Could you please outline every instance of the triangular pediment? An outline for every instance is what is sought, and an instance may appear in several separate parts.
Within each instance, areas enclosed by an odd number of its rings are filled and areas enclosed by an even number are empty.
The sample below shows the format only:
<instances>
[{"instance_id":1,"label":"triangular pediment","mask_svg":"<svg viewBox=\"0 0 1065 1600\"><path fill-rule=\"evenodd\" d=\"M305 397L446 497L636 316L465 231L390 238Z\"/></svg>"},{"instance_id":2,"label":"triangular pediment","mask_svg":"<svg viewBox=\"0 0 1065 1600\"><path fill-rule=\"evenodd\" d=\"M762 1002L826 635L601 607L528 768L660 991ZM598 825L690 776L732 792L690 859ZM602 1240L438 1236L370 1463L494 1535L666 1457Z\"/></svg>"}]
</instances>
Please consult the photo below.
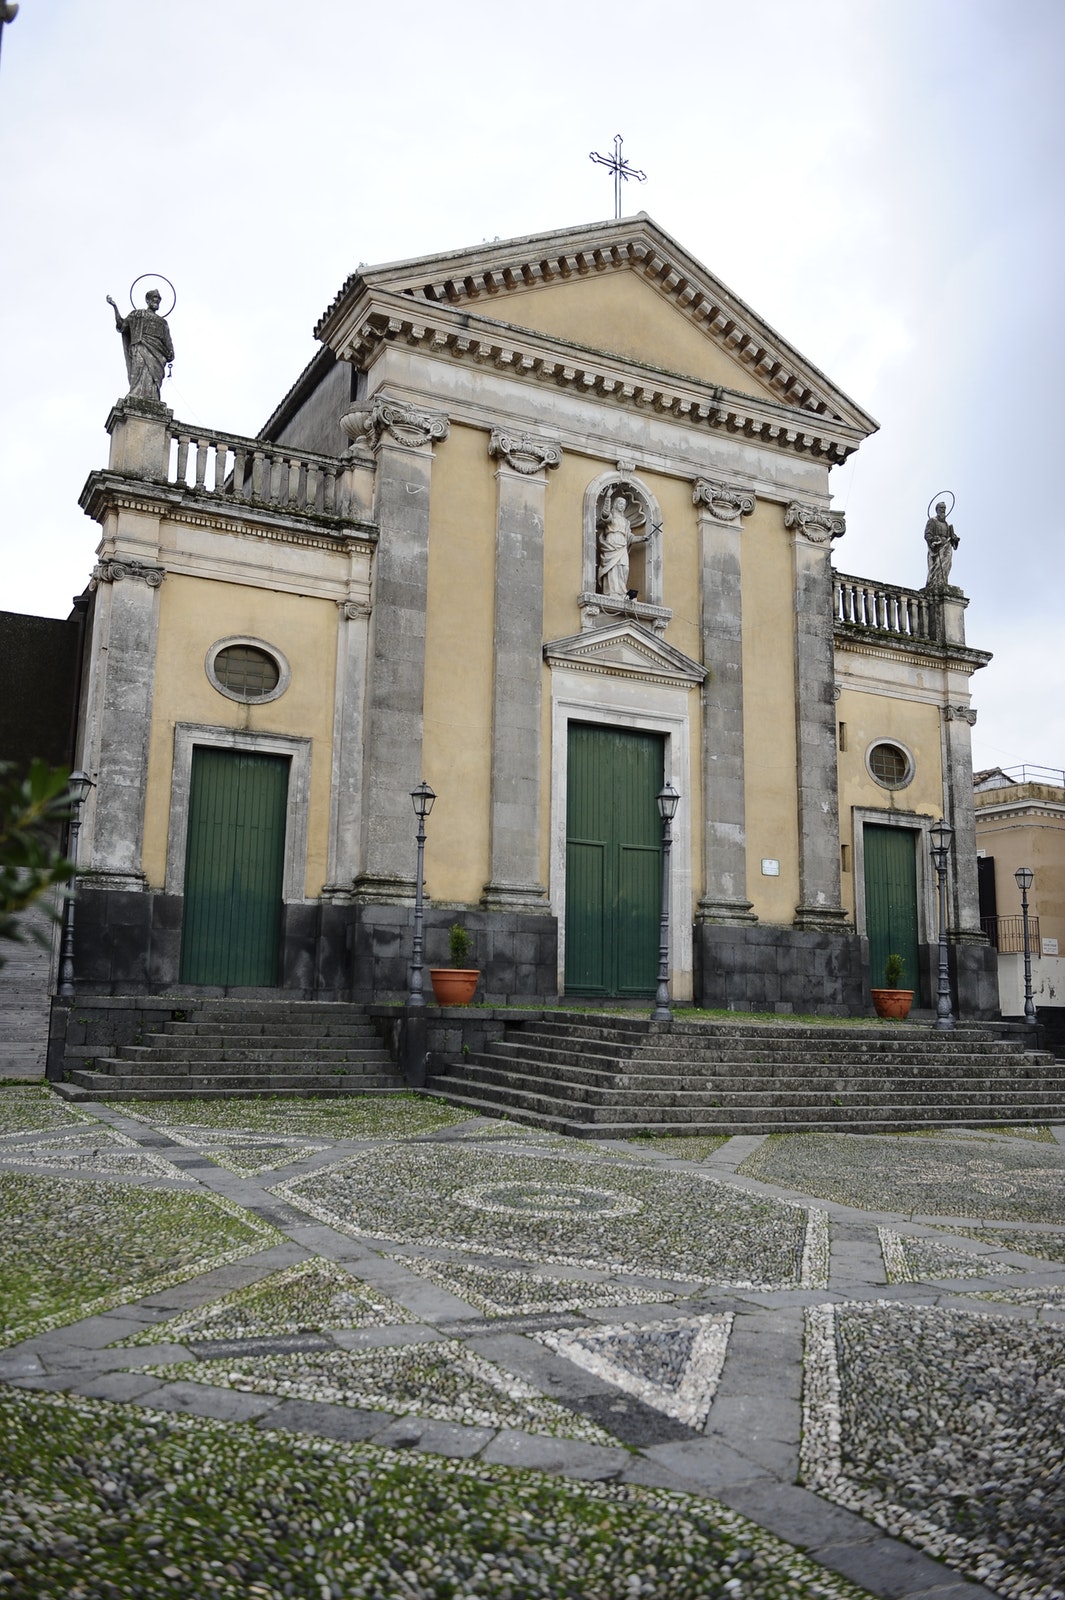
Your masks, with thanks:
<instances>
[{"instance_id":1,"label":"triangular pediment","mask_svg":"<svg viewBox=\"0 0 1065 1600\"><path fill-rule=\"evenodd\" d=\"M863 437L876 428L875 421L735 294L646 215L642 215L360 269L350 277L314 331L339 354L353 358L357 342L356 324L376 297L387 310L405 301L411 318L442 323L467 318L589 352L798 412L808 419L837 420Z\"/></svg>"},{"instance_id":2,"label":"triangular pediment","mask_svg":"<svg viewBox=\"0 0 1065 1600\"><path fill-rule=\"evenodd\" d=\"M624 619L544 644L544 657L552 668L561 667L688 688L696 687L705 679L707 669L638 624Z\"/></svg>"}]
</instances>

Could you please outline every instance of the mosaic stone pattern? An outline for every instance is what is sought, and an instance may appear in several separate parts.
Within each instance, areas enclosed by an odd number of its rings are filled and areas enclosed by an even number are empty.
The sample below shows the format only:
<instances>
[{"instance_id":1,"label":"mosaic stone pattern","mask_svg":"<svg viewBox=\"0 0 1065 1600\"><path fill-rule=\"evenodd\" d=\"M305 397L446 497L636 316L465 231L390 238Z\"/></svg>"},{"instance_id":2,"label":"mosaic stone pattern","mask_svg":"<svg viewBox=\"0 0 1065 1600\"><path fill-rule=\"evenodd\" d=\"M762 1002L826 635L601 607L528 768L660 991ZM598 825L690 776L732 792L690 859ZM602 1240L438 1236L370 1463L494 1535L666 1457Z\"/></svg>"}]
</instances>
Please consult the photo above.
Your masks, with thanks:
<instances>
[{"instance_id":1,"label":"mosaic stone pattern","mask_svg":"<svg viewBox=\"0 0 1065 1600\"><path fill-rule=\"evenodd\" d=\"M1065 1150L1002 1140L977 1145L949 1138L804 1133L772 1136L738 1168L741 1174L855 1207L926 1216L1065 1223Z\"/></svg>"},{"instance_id":2,"label":"mosaic stone pattern","mask_svg":"<svg viewBox=\"0 0 1065 1600\"><path fill-rule=\"evenodd\" d=\"M599 1160L595 1162L558 1155L497 1154L437 1145L395 1145L372 1151L278 1186L274 1192L334 1227L375 1238L631 1274L745 1287L798 1284L802 1279L807 1230L806 1210L789 1203L754 1197L704 1176Z\"/></svg>"},{"instance_id":3,"label":"mosaic stone pattern","mask_svg":"<svg viewBox=\"0 0 1065 1600\"><path fill-rule=\"evenodd\" d=\"M889 1283L967 1279L1000 1276L1004 1273L1021 1270L1003 1263L999 1260L935 1241L902 1236L895 1230L880 1228L878 1232Z\"/></svg>"},{"instance_id":4,"label":"mosaic stone pattern","mask_svg":"<svg viewBox=\"0 0 1065 1600\"><path fill-rule=\"evenodd\" d=\"M1065 1481L1060 1470L1065 1451L1065 1329L944 1308L876 1302L870 1304L815 1307L807 1313L807 1370L804 1397L803 1480L821 1494L860 1513L1006 1595L1051 1600L1060 1593L1065 1515Z\"/></svg>"},{"instance_id":5,"label":"mosaic stone pattern","mask_svg":"<svg viewBox=\"0 0 1065 1600\"><path fill-rule=\"evenodd\" d=\"M533 1335L549 1348L640 1401L693 1428L704 1427L724 1363L732 1321L731 1314L584 1330L546 1331Z\"/></svg>"},{"instance_id":6,"label":"mosaic stone pattern","mask_svg":"<svg viewBox=\"0 0 1065 1600\"><path fill-rule=\"evenodd\" d=\"M196 1381L235 1389L403 1415L418 1415L469 1426L517 1428L531 1433L612 1446L618 1442L594 1422L545 1397L526 1382L472 1352L456 1339L359 1351L304 1352L165 1365L148 1370L170 1380Z\"/></svg>"},{"instance_id":7,"label":"mosaic stone pattern","mask_svg":"<svg viewBox=\"0 0 1065 1600\"><path fill-rule=\"evenodd\" d=\"M0 1088L0 1138L27 1132L86 1124L94 1121L91 1117L65 1102L44 1086L32 1085Z\"/></svg>"},{"instance_id":8,"label":"mosaic stone pattern","mask_svg":"<svg viewBox=\"0 0 1065 1600\"><path fill-rule=\"evenodd\" d=\"M157 1124L159 1132L183 1146L195 1149L225 1168L241 1176L252 1176L297 1162L327 1147L320 1143L313 1143L298 1138L282 1139L245 1130L219 1130L188 1124Z\"/></svg>"},{"instance_id":9,"label":"mosaic stone pattern","mask_svg":"<svg viewBox=\"0 0 1065 1600\"><path fill-rule=\"evenodd\" d=\"M155 1127L192 1124L199 1128L229 1129L285 1137L346 1139L407 1137L467 1121L466 1113L427 1098L399 1094L298 1099L265 1096L253 1099L187 1099L141 1103L125 1108L128 1114Z\"/></svg>"},{"instance_id":10,"label":"mosaic stone pattern","mask_svg":"<svg viewBox=\"0 0 1065 1600\"><path fill-rule=\"evenodd\" d=\"M280 1271L205 1305L180 1315L121 1342L123 1347L191 1341L198 1343L272 1337L299 1333L334 1331L408 1323L415 1320L410 1313L383 1294L360 1282L334 1263L314 1257Z\"/></svg>"},{"instance_id":11,"label":"mosaic stone pattern","mask_svg":"<svg viewBox=\"0 0 1065 1600\"><path fill-rule=\"evenodd\" d=\"M479 1310L489 1317L559 1313L593 1307L604 1307L653 1303L663 1299L663 1290L616 1280L601 1281L556 1277L543 1273L418 1257L402 1256L402 1264Z\"/></svg>"},{"instance_id":12,"label":"mosaic stone pattern","mask_svg":"<svg viewBox=\"0 0 1065 1600\"><path fill-rule=\"evenodd\" d=\"M0 1166L31 1166L52 1171L146 1179L162 1179L184 1183L190 1181L186 1174L158 1154L141 1150L134 1141L115 1131L99 1125L83 1132L25 1141L0 1147Z\"/></svg>"}]
</instances>

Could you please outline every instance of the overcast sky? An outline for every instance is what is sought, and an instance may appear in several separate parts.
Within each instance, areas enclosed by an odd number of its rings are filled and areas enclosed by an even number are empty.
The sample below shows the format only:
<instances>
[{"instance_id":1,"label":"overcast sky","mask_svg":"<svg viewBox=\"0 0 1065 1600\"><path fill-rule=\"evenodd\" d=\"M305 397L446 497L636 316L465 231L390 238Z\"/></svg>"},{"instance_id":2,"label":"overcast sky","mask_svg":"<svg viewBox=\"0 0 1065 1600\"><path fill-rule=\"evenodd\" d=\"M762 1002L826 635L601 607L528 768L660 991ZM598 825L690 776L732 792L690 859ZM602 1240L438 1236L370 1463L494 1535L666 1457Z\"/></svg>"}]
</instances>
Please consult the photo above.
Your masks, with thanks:
<instances>
[{"instance_id":1,"label":"overcast sky","mask_svg":"<svg viewBox=\"0 0 1065 1600\"><path fill-rule=\"evenodd\" d=\"M1065 438L1062 292L1065 6L1055 0L684 0L655 10L632 1L544 0L534 7L410 0L401 7L336 0L221 0L190 7L119 0L26 0L4 31L0 67L0 199L5 241L0 329L0 609L63 616L92 571L96 529L76 504L87 473L106 462L105 416L127 384L107 293L127 309L130 283L142 272L166 273L179 292L170 323L178 360L162 395L181 420L254 434L314 351L313 324L358 262L383 262L612 216L612 179L587 158L618 134L647 181L625 187L624 211L645 210L880 421L881 430L831 479L849 530L834 550L840 570L915 587L925 582L923 530L929 499L943 488L956 494L954 578L969 594L968 641L996 657L974 680L976 765L1065 765L1062 500L1050 471Z\"/></svg>"}]
</instances>

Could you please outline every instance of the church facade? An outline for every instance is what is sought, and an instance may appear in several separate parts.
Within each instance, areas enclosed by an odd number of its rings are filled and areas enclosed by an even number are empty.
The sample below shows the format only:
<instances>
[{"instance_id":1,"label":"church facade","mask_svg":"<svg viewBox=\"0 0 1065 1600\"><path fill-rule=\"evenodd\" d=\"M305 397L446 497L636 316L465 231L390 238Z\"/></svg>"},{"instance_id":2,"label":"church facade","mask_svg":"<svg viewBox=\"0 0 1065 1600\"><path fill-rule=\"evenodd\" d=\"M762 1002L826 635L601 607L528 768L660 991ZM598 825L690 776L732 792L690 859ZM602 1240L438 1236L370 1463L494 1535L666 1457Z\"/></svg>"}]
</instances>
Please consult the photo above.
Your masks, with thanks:
<instances>
[{"instance_id":1,"label":"church facade","mask_svg":"<svg viewBox=\"0 0 1065 1600\"><path fill-rule=\"evenodd\" d=\"M130 395L111 412L109 466L90 475L81 504L100 527L80 709L79 762L94 780L81 832L78 985L96 993L260 991L306 997L401 998L407 984L416 855L411 792L425 779L438 796L426 826L427 961L442 960L450 923L466 924L487 1001L638 999L652 994L657 970L662 838L655 797L666 781L680 793L671 854L671 980L676 1000L757 1010L863 1012L888 951L903 951L908 984L927 1000L937 921L927 830L943 814L955 829L949 885L950 942L963 1014L995 1013L993 958L979 929L973 825L969 677L989 656L965 645L963 595L947 585L914 590L841 574L832 562L845 522L831 507L830 474L876 427L871 418L646 216L360 270L346 282L315 328L321 349L255 439L180 424L163 405Z\"/></svg>"}]
</instances>

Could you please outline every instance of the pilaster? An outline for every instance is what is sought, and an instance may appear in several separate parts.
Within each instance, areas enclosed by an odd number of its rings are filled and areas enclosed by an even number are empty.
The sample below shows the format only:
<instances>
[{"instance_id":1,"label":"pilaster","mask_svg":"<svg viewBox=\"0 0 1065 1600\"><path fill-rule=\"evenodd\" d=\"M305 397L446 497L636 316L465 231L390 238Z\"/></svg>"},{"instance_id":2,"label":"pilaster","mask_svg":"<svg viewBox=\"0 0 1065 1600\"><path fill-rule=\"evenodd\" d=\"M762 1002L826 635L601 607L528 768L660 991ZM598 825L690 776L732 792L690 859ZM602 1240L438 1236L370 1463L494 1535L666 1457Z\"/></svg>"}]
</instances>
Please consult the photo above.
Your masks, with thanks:
<instances>
[{"instance_id":1,"label":"pilaster","mask_svg":"<svg viewBox=\"0 0 1065 1600\"><path fill-rule=\"evenodd\" d=\"M490 456L498 460L494 630L493 716L490 831L490 877L481 900L486 909L544 912L546 889L540 882L541 725L543 620L543 539L547 470L560 464L562 453L558 445L527 434L515 436L493 429L488 446Z\"/></svg>"},{"instance_id":2,"label":"pilaster","mask_svg":"<svg viewBox=\"0 0 1065 1600\"><path fill-rule=\"evenodd\" d=\"M987 942L980 924L974 803L972 775L971 730L976 721L977 712L966 704L948 704L943 709L942 720L944 794L944 813L954 829L951 870L949 877L949 922L952 942Z\"/></svg>"},{"instance_id":3,"label":"pilaster","mask_svg":"<svg viewBox=\"0 0 1065 1600\"><path fill-rule=\"evenodd\" d=\"M366 597L339 601L333 735L333 763L331 779L331 819L328 862L328 879L322 897L340 901L349 898L360 862L367 661L371 607Z\"/></svg>"},{"instance_id":4,"label":"pilaster","mask_svg":"<svg viewBox=\"0 0 1065 1600\"><path fill-rule=\"evenodd\" d=\"M785 511L785 527L793 530L795 641L795 683L800 900L796 908L795 926L808 929L843 930L848 922L841 904L839 813L834 698L834 629L832 607L831 543L846 531L842 517L816 506L792 501Z\"/></svg>"},{"instance_id":5,"label":"pilaster","mask_svg":"<svg viewBox=\"0 0 1065 1600\"><path fill-rule=\"evenodd\" d=\"M142 867L142 846L159 610L159 590L166 574L162 566L112 557L97 564L89 587L94 591L93 637L80 761L94 781L83 831L82 868L107 881L107 887L140 890L146 882Z\"/></svg>"},{"instance_id":6,"label":"pilaster","mask_svg":"<svg viewBox=\"0 0 1065 1600\"><path fill-rule=\"evenodd\" d=\"M376 518L380 535L375 555L365 726L361 870L354 886L357 899L400 902L413 894L413 815L409 795L421 779L430 494L433 442L448 437L447 417L379 397L365 411L360 434L376 457Z\"/></svg>"},{"instance_id":7,"label":"pilaster","mask_svg":"<svg viewBox=\"0 0 1065 1600\"><path fill-rule=\"evenodd\" d=\"M703 893L698 904L698 922L747 922L755 920L746 892L746 851L742 636L742 574L741 551L742 518L755 510L755 495L748 488L700 479L693 488L701 547L701 616L704 662L708 670L703 691L702 779L704 814Z\"/></svg>"}]
</instances>

